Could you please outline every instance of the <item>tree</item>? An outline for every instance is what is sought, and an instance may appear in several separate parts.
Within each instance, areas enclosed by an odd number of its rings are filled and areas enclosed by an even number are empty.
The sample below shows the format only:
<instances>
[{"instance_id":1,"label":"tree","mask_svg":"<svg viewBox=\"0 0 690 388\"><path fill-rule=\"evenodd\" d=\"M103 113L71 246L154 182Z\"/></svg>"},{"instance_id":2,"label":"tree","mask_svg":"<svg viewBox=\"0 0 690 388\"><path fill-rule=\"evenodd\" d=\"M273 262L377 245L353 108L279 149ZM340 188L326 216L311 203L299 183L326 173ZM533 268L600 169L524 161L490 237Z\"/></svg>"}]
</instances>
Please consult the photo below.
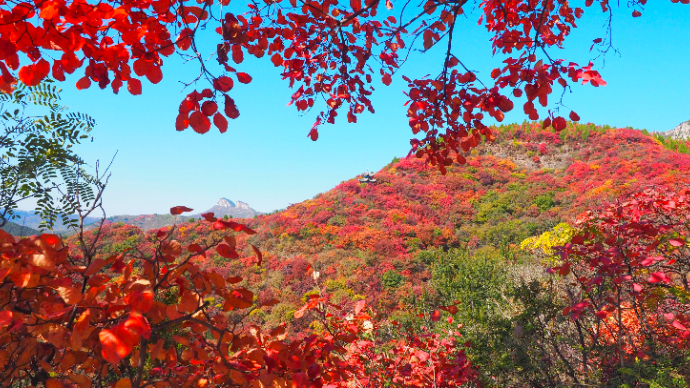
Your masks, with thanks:
<instances>
[{"instance_id":1,"label":"tree","mask_svg":"<svg viewBox=\"0 0 690 388\"><path fill-rule=\"evenodd\" d=\"M59 104L60 100L59 89L52 83L42 83L35 86L17 85L11 93L0 94L0 101L3 105L0 114L0 123L3 127L0 136L0 228L15 217L15 210L20 202L29 199L37 200L37 211L43 219L42 228L52 229L57 222L67 225L76 226L79 221L68 216L75 212L78 201L98 201L89 182L96 182L98 178L91 175L83 168L85 163L71 148L86 138L95 125L94 120L87 115L76 112L68 112L66 107ZM39 109L47 110L46 114L36 114Z\"/></svg>"},{"instance_id":2,"label":"tree","mask_svg":"<svg viewBox=\"0 0 690 388\"><path fill-rule=\"evenodd\" d=\"M253 78L240 68L245 55L269 58L294 90L290 102L298 111L321 110L308 136L316 141L320 124L333 123L340 111L353 123L364 110L375 112L370 98L374 76L388 86L413 50L427 51L438 44L446 51L434 77L416 79L402 78L409 83L407 113L413 134L423 133L423 138L411 141L413 150L443 171L454 160L464 163L464 153L477 146L482 138L493 139L492 131L483 123L486 115L501 121L514 106L513 97L527 96L523 109L533 121L539 119L536 102L545 107L557 84L566 89L578 82L600 87L606 84L592 63L581 65L551 57L550 50L564 45L577 20L599 8L611 17L613 10L609 0L585 0L585 8L573 7L567 0L488 0L472 3L462 0L420 2L380 0L341 2L337 0L280 0L229 6L229 0L157 2L137 0L123 4L115 1L92 3L76 0L39 1L2 4L0 89L10 91L17 78L31 87L50 76L63 82L66 75L84 69L76 88L85 89L95 82L101 89L110 85L116 94L125 84L131 94L142 94L142 77L154 84L161 82L163 59L177 52L187 59L199 62L200 74L184 84L190 86L203 79L211 87L190 92L180 105L176 125L177 131L190 127L201 134L209 131L212 123L223 133L240 112L230 93L236 81L247 85ZM508 57L491 72L491 79L482 80L463 65L458 42L453 41L458 19L473 7L479 8L479 21L490 32L493 51ZM203 52L200 36L204 30L215 31L218 43L212 53ZM566 118L549 111L543 126L561 130L566 126ZM626 1L633 17L639 17L647 0ZM603 54L611 45L609 36L593 41ZM221 66L213 67L205 58L213 57ZM570 112L569 119L580 120L576 112ZM673 0L687 5L689 0Z\"/></svg>"}]
</instances>

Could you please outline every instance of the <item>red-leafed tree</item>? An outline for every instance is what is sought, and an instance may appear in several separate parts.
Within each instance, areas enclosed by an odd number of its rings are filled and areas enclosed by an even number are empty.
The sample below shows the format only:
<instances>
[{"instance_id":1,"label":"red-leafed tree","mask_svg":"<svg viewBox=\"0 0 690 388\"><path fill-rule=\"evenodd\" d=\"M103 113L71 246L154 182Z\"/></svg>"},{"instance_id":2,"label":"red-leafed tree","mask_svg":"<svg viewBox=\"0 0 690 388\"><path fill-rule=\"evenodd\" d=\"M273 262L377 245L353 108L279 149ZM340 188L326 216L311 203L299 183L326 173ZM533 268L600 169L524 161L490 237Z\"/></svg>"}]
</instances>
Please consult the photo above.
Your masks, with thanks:
<instances>
[{"instance_id":1,"label":"red-leafed tree","mask_svg":"<svg viewBox=\"0 0 690 388\"><path fill-rule=\"evenodd\" d=\"M690 264L688 242L690 238L689 220L690 200L688 189L677 191L666 188L651 187L595 212L586 212L577 222L579 230L570 243L558 248L563 262L553 269L572 280L567 294L569 304L563 311L563 315L569 316L576 326L578 348L572 370L576 370L586 384L593 373L602 374L605 379L632 367L645 363L662 368L678 368L681 374L687 374L687 352L690 345Z\"/></svg>"},{"instance_id":2,"label":"red-leafed tree","mask_svg":"<svg viewBox=\"0 0 690 388\"><path fill-rule=\"evenodd\" d=\"M84 73L77 83L79 90L94 84L117 92L125 85L131 94L142 94L142 77L155 84L163 79L163 59L177 52L199 63L201 71L187 86L204 79L209 87L191 91L181 103L175 127L180 131L190 126L200 134L210 130L212 123L223 133L228 127L227 118L236 119L240 112L231 94L235 82L247 84L253 79L242 66L245 55L268 59L277 67L293 89L290 103L299 111L320 110L309 136L316 141L320 123L333 123L340 111L352 123L364 111L374 112L371 98L374 77L389 85L413 50L426 51L439 44L445 51L434 76L416 79L404 77L408 84L407 116L413 133L424 133L420 140L412 140L412 149L442 170L454 160L464 162L463 153L476 146L482 137L492 139L493 135L483 120L488 115L499 121L514 107L513 97L527 96L522 110L534 121L540 117L534 104L547 106L549 96L558 88L568 88L574 83L606 85L592 63L579 64L552 57L551 49L562 47L579 19L589 12L613 13L609 0L586 0L582 9L565 0L487 0L472 3L465 0L412 2L399 0L342 1L334 0L278 0L234 5L229 0L97 2L78 0L49 0L32 2L13 2L0 4L0 89L8 92L17 78L32 87L48 77L65 81L65 74ZM492 51L502 57L488 79L481 79L461 63L464 55L454 38L460 19L474 9L491 37ZM212 53L204 52L200 37L202 31L215 31L217 43ZM544 124L559 130L566 126L565 117L549 113ZM647 0L627 1L632 17L639 17ZM594 40L604 51L610 42L609 38ZM579 121L577 113L570 112L569 119ZM210 58L221 66L211 66ZM671 0L685 4L689 0Z\"/></svg>"}]
</instances>

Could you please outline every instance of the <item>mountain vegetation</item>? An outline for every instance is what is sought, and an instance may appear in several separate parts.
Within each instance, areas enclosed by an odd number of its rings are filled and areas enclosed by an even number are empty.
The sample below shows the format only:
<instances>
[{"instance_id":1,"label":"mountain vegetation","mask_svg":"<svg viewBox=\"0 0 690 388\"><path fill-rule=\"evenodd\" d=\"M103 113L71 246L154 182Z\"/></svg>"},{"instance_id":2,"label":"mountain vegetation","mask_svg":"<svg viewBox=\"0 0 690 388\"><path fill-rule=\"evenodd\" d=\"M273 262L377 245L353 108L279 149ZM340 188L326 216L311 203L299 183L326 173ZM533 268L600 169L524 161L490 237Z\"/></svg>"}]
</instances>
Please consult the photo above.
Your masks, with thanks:
<instances>
[{"instance_id":1,"label":"mountain vegetation","mask_svg":"<svg viewBox=\"0 0 690 388\"><path fill-rule=\"evenodd\" d=\"M448 166L445 174L414 156L395 160L375 174L378 183L362 184L355 177L322 194L277 213L246 220L247 227L206 214L204 219L146 232L125 223L103 226L98 244L99 259L130 257L155 248L163 235L185 246L212 242L218 227L249 231L195 257L196 270L211 271L250 292L257 307L242 320L264 331L282 327L296 339L330 324L319 320L337 312L304 313L330 305L347 312L365 302L370 314L361 322L376 328L375 343L405 338L402 333L425 333L452 342L473 367L463 376L480 385L529 387L534 386L566 387L575 385L634 386L643 380L677 388L690 383L687 347L690 323L684 219L686 202L690 155L674 151L655 137L638 130L571 123L558 134L537 123L496 127L497 140L477 147L464 165ZM610 267L620 246L638 259L621 267ZM376 349L353 347L347 351L378 357ZM80 246L75 236L65 243ZM634 233L648 233L645 241Z\"/></svg>"}]
</instances>

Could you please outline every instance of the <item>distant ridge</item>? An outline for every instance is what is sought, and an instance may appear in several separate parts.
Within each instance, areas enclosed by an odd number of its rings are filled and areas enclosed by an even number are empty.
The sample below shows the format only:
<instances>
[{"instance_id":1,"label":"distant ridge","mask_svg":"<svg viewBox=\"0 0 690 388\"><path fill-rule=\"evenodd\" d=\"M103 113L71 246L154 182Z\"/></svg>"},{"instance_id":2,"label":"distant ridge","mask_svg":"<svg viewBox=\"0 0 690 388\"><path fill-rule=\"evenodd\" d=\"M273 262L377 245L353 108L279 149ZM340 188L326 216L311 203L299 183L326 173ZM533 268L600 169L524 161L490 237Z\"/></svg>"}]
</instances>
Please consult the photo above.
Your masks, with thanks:
<instances>
[{"instance_id":1,"label":"distant ridge","mask_svg":"<svg viewBox=\"0 0 690 388\"><path fill-rule=\"evenodd\" d=\"M690 140L690 120L682 123L673 129L662 133L665 136L675 140Z\"/></svg>"},{"instance_id":2,"label":"distant ridge","mask_svg":"<svg viewBox=\"0 0 690 388\"><path fill-rule=\"evenodd\" d=\"M228 216L234 218L252 218L257 215L264 214L257 211L252 208L246 203L238 200L236 203L224 197L219 199L215 206L214 206L203 213L213 212L215 216L219 217Z\"/></svg>"},{"instance_id":3,"label":"distant ridge","mask_svg":"<svg viewBox=\"0 0 690 388\"><path fill-rule=\"evenodd\" d=\"M1 229L5 231L14 236L28 236L37 235L43 233L38 230L9 221Z\"/></svg>"}]
</instances>

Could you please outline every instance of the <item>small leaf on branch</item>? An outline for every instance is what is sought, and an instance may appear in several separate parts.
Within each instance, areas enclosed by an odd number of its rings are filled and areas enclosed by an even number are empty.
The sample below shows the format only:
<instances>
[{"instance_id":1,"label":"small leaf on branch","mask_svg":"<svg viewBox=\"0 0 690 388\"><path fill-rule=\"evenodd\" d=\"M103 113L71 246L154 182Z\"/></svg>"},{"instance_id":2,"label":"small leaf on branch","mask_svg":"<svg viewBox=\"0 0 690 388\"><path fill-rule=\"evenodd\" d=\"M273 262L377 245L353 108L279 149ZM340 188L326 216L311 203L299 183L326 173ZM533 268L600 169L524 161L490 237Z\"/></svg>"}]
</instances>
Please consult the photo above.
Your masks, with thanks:
<instances>
[{"instance_id":1,"label":"small leaf on branch","mask_svg":"<svg viewBox=\"0 0 690 388\"><path fill-rule=\"evenodd\" d=\"M185 212L189 212L193 211L193 209L183 206L175 206L170 209L170 214L173 215L177 215L181 214Z\"/></svg>"},{"instance_id":2,"label":"small leaf on branch","mask_svg":"<svg viewBox=\"0 0 690 388\"><path fill-rule=\"evenodd\" d=\"M238 81L244 84L247 84L251 82L252 81L252 77L248 74L243 72L239 72L235 74L237 75Z\"/></svg>"}]
</instances>

